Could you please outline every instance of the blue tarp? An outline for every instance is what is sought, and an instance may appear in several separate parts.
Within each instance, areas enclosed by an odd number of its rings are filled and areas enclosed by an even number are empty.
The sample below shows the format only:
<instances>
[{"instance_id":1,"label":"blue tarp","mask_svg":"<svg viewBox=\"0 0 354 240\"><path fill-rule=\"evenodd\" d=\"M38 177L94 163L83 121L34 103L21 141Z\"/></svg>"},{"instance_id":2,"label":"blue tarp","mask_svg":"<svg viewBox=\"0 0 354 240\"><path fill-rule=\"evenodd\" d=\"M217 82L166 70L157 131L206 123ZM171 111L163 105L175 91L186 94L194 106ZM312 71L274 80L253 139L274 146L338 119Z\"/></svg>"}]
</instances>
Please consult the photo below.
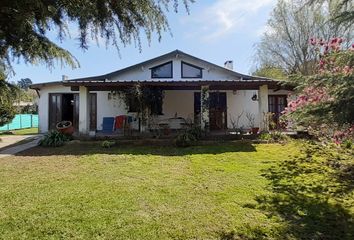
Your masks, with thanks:
<instances>
[{"instance_id":1,"label":"blue tarp","mask_svg":"<svg viewBox=\"0 0 354 240\"><path fill-rule=\"evenodd\" d=\"M38 127L38 115L32 114L17 114L11 123L5 125L0 127L0 131L5 131L21 129L36 127Z\"/></svg>"}]
</instances>

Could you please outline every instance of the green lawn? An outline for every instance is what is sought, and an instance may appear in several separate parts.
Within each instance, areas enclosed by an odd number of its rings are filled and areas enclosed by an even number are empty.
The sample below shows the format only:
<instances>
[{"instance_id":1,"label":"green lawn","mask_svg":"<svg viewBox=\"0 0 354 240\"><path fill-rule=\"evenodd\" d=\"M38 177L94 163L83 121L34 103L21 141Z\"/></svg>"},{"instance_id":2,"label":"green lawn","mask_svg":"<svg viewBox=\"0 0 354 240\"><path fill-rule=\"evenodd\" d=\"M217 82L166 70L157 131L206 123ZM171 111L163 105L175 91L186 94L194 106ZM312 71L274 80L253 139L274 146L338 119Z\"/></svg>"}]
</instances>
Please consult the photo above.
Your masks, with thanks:
<instances>
[{"instance_id":1,"label":"green lawn","mask_svg":"<svg viewBox=\"0 0 354 240\"><path fill-rule=\"evenodd\" d=\"M107 149L102 149L99 143L78 143L55 149L37 147L18 156L0 159L0 239L206 239L353 239L354 198L353 194L354 178L342 178L336 174L337 168L325 163L320 154L309 161L304 153L300 153L301 144L293 142L285 145L267 144L232 143L187 148L124 146ZM347 158L341 161L352 161Z\"/></svg>"},{"instance_id":2,"label":"green lawn","mask_svg":"<svg viewBox=\"0 0 354 240\"><path fill-rule=\"evenodd\" d=\"M1 136L10 135L34 135L38 134L38 128L25 128L27 129L14 130L2 132L0 132L0 138Z\"/></svg>"}]
</instances>

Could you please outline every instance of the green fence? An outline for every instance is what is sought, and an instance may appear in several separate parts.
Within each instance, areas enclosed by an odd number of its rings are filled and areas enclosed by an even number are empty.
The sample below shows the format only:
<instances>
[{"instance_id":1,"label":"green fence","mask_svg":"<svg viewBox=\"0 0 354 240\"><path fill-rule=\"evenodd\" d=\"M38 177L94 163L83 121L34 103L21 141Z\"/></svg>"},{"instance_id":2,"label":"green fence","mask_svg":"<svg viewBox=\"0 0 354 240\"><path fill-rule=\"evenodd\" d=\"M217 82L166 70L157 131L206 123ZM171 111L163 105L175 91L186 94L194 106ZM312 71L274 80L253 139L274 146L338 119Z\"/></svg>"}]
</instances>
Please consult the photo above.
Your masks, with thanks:
<instances>
[{"instance_id":1,"label":"green fence","mask_svg":"<svg viewBox=\"0 0 354 240\"><path fill-rule=\"evenodd\" d=\"M5 125L0 127L0 131L5 131L21 129L38 127L38 115L32 114L17 114L11 123Z\"/></svg>"}]
</instances>

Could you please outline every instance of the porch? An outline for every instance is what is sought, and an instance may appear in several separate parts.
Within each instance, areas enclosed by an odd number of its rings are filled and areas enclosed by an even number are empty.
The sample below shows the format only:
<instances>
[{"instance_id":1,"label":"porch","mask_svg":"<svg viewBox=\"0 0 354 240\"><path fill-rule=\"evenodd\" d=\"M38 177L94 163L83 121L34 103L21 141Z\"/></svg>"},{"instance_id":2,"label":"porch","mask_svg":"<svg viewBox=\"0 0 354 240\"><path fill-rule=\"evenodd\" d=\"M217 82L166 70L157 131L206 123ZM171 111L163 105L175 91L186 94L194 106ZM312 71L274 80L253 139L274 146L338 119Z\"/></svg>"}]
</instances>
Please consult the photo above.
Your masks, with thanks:
<instances>
[{"instance_id":1,"label":"porch","mask_svg":"<svg viewBox=\"0 0 354 240\"><path fill-rule=\"evenodd\" d=\"M73 117L71 119L78 135L83 136L111 137L152 135L167 136L172 136L191 126L199 126L211 135L225 135L235 130L235 121L237 120L237 127L246 130L250 127L249 119L246 118L245 113L253 115L253 126L262 129L266 129L262 115L268 112L268 90L279 88L275 82L267 80L236 81L177 81L153 82L143 81L138 84L143 88L152 88L161 90L164 96L161 103L160 112L148 113L148 118L144 122L141 115L133 111L132 106L128 106L121 96L114 96L118 92L133 87L138 82L96 81L70 81L64 82L64 86L70 87L72 96L70 99L72 107L71 114L65 114ZM112 131L105 131L104 121L108 118L113 119ZM59 114L49 113L49 125L59 119L54 119ZM51 97L49 106L58 104L55 98ZM131 119L120 124L116 122L118 118ZM62 109L63 113L67 111Z\"/></svg>"}]
</instances>

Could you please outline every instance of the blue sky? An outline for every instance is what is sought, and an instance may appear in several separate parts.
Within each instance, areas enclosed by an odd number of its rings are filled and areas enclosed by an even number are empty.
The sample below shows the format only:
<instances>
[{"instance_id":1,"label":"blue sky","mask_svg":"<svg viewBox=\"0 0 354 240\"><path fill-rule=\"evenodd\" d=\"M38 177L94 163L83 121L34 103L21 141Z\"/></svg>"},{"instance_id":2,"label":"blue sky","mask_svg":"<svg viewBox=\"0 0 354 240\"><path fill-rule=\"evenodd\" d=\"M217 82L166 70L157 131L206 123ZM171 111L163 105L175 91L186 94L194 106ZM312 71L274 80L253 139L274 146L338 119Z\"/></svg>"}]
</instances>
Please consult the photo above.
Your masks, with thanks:
<instances>
[{"instance_id":1,"label":"blue sky","mask_svg":"<svg viewBox=\"0 0 354 240\"><path fill-rule=\"evenodd\" d=\"M141 52L134 46L121 47L119 55L115 47L102 44L98 47L96 42L92 41L90 48L84 51L78 47L78 43L75 39L75 29L71 34L73 38L59 44L70 51L80 62L80 68L72 69L67 66L56 65L54 69L49 69L42 65L27 65L21 62L12 64L16 73L8 80L13 81L28 77L35 83L61 80L63 74L72 78L85 77L104 74L160 55L177 49L222 66L225 60L234 60L234 70L243 73L249 73L253 63L253 57L255 50L254 44L258 42L262 34L266 29L266 23L272 9L276 5L276 0L197 0L191 7L189 16L181 6L178 13L170 12L168 17L173 36L166 32L163 36L161 42L157 41L156 36L149 45L143 38L143 47Z\"/></svg>"}]
</instances>

